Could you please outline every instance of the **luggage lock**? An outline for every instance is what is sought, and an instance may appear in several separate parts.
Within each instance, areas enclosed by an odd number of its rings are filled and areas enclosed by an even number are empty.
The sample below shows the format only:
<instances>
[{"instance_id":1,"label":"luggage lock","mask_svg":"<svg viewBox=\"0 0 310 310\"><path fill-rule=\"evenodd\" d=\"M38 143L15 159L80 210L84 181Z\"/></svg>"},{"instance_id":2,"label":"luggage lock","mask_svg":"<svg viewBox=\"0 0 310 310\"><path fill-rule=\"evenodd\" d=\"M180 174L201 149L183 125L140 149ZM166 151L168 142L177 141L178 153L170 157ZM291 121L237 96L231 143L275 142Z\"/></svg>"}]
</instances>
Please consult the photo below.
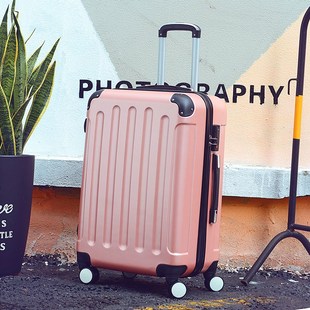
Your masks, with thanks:
<instances>
[{"instance_id":1,"label":"luggage lock","mask_svg":"<svg viewBox=\"0 0 310 310\"><path fill-rule=\"evenodd\" d=\"M213 125L212 128L212 135L209 136L209 144L211 147L211 151L218 151L219 149L220 131L220 126L218 125Z\"/></svg>"}]
</instances>

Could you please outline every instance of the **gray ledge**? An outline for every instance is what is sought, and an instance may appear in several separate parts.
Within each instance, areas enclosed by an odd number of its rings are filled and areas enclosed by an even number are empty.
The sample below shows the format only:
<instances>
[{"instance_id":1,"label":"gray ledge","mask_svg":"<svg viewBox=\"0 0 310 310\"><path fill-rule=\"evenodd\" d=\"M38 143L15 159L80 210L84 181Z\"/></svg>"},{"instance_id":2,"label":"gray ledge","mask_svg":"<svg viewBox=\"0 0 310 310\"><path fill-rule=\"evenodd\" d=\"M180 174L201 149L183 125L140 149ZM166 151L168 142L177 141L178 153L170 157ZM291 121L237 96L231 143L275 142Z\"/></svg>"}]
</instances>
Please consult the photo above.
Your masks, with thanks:
<instances>
[{"instance_id":1,"label":"gray ledge","mask_svg":"<svg viewBox=\"0 0 310 310\"><path fill-rule=\"evenodd\" d=\"M83 162L81 158L36 158L35 167L34 184L38 186L43 186L66 187L81 187L82 174L82 170Z\"/></svg>"},{"instance_id":2,"label":"gray ledge","mask_svg":"<svg viewBox=\"0 0 310 310\"><path fill-rule=\"evenodd\" d=\"M267 167L226 165L224 171L224 178L223 195L226 196L251 197L262 198L283 198L289 196L290 176L290 169L280 168L273 168ZM299 171L298 179L297 196L305 196L310 194L310 171L303 170Z\"/></svg>"},{"instance_id":3,"label":"gray ledge","mask_svg":"<svg viewBox=\"0 0 310 310\"><path fill-rule=\"evenodd\" d=\"M289 196L290 169L249 166L225 165L224 175L223 194L225 196L260 198L283 198ZM80 187L82 178L82 165L83 163L81 158L37 158L35 172L35 185L40 186L71 187ZM303 196L310 195L310 171L306 170L299 171L298 184L298 196Z\"/></svg>"}]
</instances>

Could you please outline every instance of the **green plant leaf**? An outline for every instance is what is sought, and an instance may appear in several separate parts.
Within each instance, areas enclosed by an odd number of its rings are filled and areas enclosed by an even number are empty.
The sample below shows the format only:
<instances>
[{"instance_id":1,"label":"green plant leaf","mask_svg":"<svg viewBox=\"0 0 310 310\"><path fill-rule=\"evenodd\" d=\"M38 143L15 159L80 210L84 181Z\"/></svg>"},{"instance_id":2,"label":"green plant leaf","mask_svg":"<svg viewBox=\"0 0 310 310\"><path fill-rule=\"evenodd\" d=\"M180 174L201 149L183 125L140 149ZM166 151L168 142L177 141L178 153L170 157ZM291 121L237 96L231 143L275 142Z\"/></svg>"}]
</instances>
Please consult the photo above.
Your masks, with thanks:
<instances>
[{"instance_id":1,"label":"green plant leaf","mask_svg":"<svg viewBox=\"0 0 310 310\"><path fill-rule=\"evenodd\" d=\"M17 31L16 30L17 42L17 51L16 68L16 72L14 90L14 99L11 104L11 108L12 114L23 104L25 100L27 80L27 68L26 53L26 49L23 37L20 28L17 18L14 15L14 20Z\"/></svg>"},{"instance_id":2,"label":"green plant leaf","mask_svg":"<svg viewBox=\"0 0 310 310\"><path fill-rule=\"evenodd\" d=\"M32 98L32 97L28 99L18 108L18 109L14 114L12 118L13 126L14 128L18 126L18 124L21 124L24 116L24 114L28 105Z\"/></svg>"},{"instance_id":3,"label":"green plant leaf","mask_svg":"<svg viewBox=\"0 0 310 310\"><path fill-rule=\"evenodd\" d=\"M4 150L2 147L3 144L1 138L1 132L0 134L0 155L5 155Z\"/></svg>"},{"instance_id":4,"label":"green plant leaf","mask_svg":"<svg viewBox=\"0 0 310 310\"><path fill-rule=\"evenodd\" d=\"M30 56L30 57L27 62L27 68L28 74L28 78L31 77L31 76L33 72L34 67L40 53L42 47L44 43Z\"/></svg>"},{"instance_id":5,"label":"green plant leaf","mask_svg":"<svg viewBox=\"0 0 310 310\"><path fill-rule=\"evenodd\" d=\"M18 126L14 128L15 139L16 147L16 154L18 155L22 154L23 150L23 145L22 141L23 135L23 129L22 124L19 124Z\"/></svg>"},{"instance_id":6,"label":"green plant leaf","mask_svg":"<svg viewBox=\"0 0 310 310\"><path fill-rule=\"evenodd\" d=\"M28 84L28 88L30 91L29 97L30 96L34 95L36 91L40 88L44 80L47 73L47 71L51 62L55 51L60 39L58 39L46 57L43 61L34 71L30 80Z\"/></svg>"},{"instance_id":7,"label":"green plant leaf","mask_svg":"<svg viewBox=\"0 0 310 310\"><path fill-rule=\"evenodd\" d=\"M3 17L0 27L0 63L2 60L6 44L8 34L7 33L7 19L9 7L8 7Z\"/></svg>"},{"instance_id":8,"label":"green plant leaf","mask_svg":"<svg viewBox=\"0 0 310 310\"><path fill-rule=\"evenodd\" d=\"M13 126L14 130L16 145L16 152L17 154L21 154L23 149L23 131L22 133L23 126L22 122L25 114L26 109L28 105L32 98L29 98L20 106L13 116L12 119Z\"/></svg>"},{"instance_id":9,"label":"green plant leaf","mask_svg":"<svg viewBox=\"0 0 310 310\"><path fill-rule=\"evenodd\" d=\"M25 43L26 45L28 41L29 41L36 30L35 28L30 35L25 41Z\"/></svg>"},{"instance_id":10,"label":"green plant leaf","mask_svg":"<svg viewBox=\"0 0 310 310\"><path fill-rule=\"evenodd\" d=\"M35 50L35 51L27 61L26 54L26 43L22 34L18 20L19 13L15 11L15 0L12 0L11 7L8 7L2 19L0 26L0 154L6 154L13 155L22 154L25 145L41 118L47 107L50 100L53 85L56 63L51 64L59 40L57 40L50 51L41 63L36 67L36 63L43 44ZM8 16L10 14L12 19L10 31L8 28ZM30 104L30 108L25 122L25 113L27 113Z\"/></svg>"},{"instance_id":11,"label":"green plant leaf","mask_svg":"<svg viewBox=\"0 0 310 310\"><path fill-rule=\"evenodd\" d=\"M9 105L5 94L3 89L1 85L0 86L0 116L1 114L0 130L2 145L1 150L2 148L2 153L9 155L16 155L16 149L14 131Z\"/></svg>"},{"instance_id":12,"label":"green plant leaf","mask_svg":"<svg viewBox=\"0 0 310 310\"><path fill-rule=\"evenodd\" d=\"M15 6L16 0L13 0L11 6L11 14L12 24L14 22L15 12ZM18 12L15 13L18 15Z\"/></svg>"},{"instance_id":13,"label":"green plant leaf","mask_svg":"<svg viewBox=\"0 0 310 310\"><path fill-rule=\"evenodd\" d=\"M5 49L4 54L2 61L2 69L1 84L2 86L7 99L8 103L10 103L13 92L15 80L16 72L17 49L17 39L15 30L13 26L10 32Z\"/></svg>"},{"instance_id":14,"label":"green plant leaf","mask_svg":"<svg viewBox=\"0 0 310 310\"><path fill-rule=\"evenodd\" d=\"M55 61L48 70L46 75L40 87L37 91L33 98L30 110L28 114L23 134L23 148L39 122L47 107L51 96L53 85L55 71L56 63Z\"/></svg>"}]
</instances>

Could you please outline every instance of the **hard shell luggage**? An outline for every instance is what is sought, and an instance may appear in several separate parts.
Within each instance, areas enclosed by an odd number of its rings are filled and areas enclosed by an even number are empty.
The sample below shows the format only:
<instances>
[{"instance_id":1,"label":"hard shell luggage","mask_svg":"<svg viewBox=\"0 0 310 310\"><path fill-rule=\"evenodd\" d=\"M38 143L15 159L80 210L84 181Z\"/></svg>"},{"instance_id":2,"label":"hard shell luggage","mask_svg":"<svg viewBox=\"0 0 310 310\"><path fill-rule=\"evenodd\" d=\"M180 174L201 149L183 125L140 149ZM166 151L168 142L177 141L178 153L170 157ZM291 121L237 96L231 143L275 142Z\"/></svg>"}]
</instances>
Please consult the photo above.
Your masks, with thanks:
<instances>
[{"instance_id":1,"label":"hard shell luggage","mask_svg":"<svg viewBox=\"0 0 310 310\"><path fill-rule=\"evenodd\" d=\"M84 283L94 283L99 277L98 268L102 268L122 271L124 276L143 274L166 278L170 292L176 298L184 297L187 287L177 279L204 273L206 287L216 292L223 288L223 280L215 276L219 255L219 242L223 164L224 138L226 119L226 106L223 100L181 87L172 87L164 85L164 65L165 41L168 31L176 30L191 31L193 40L192 77L192 88L197 86L200 28L192 24L169 24L161 27L159 31L160 45L158 75L158 83L153 86L147 86L135 89L106 89L94 93L89 100L85 127L86 135L77 246L77 258L80 271L80 280Z\"/></svg>"}]
</instances>

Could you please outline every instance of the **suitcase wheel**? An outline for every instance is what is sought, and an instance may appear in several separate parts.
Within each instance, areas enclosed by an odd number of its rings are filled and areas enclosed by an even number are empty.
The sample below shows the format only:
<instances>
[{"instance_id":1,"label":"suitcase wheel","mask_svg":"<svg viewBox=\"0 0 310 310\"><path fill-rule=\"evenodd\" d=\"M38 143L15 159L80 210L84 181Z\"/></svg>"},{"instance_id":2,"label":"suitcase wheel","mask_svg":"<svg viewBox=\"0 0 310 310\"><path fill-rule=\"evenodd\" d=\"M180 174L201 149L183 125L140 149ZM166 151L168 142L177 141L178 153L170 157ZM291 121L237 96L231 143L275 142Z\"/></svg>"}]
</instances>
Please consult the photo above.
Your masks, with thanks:
<instances>
[{"instance_id":1,"label":"suitcase wheel","mask_svg":"<svg viewBox=\"0 0 310 310\"><path fill-rule=\"evenodd\" d=\"M179 299L185 296L187 289L184 283L180 282L176 282L173 284L169 285L169 293L170 293L172 297Z\"/></svg>"},{"instance_id":2,"label":"suitcase wheel","mask_svg":"<svg viewBox=\"0 0 310 310\"><path fill-rule=\"evenodd\" d=\"M127 272L122 272L123 277L126 279L134 279L137 275L138 274Z\"/></svg>"},{"instance_id":3,"label":"suitcase wheel","mask_svg":"<svg viewBox=\"0 0 310 310\"><path fill-rule=\"evenodd\" d=\"M93 267L88 267L90 268L84 268L80 271L79 276L81 282L85 284L89 284L97 282L99 279L99 272L97 268Z\"/></svg>"},{"instance_id":4,"label":"suitcase wheel","mask_svg":"<svg viewBox=\"0 0 310 310\"><path fill-rule=\"evenodd\" d=\"M205 279L205 285L207 289L214 292L218 292L222 290L224 286L224 282L222 278L218 276L215 276L210 279Z\"/></svg>"}]
</instances>

